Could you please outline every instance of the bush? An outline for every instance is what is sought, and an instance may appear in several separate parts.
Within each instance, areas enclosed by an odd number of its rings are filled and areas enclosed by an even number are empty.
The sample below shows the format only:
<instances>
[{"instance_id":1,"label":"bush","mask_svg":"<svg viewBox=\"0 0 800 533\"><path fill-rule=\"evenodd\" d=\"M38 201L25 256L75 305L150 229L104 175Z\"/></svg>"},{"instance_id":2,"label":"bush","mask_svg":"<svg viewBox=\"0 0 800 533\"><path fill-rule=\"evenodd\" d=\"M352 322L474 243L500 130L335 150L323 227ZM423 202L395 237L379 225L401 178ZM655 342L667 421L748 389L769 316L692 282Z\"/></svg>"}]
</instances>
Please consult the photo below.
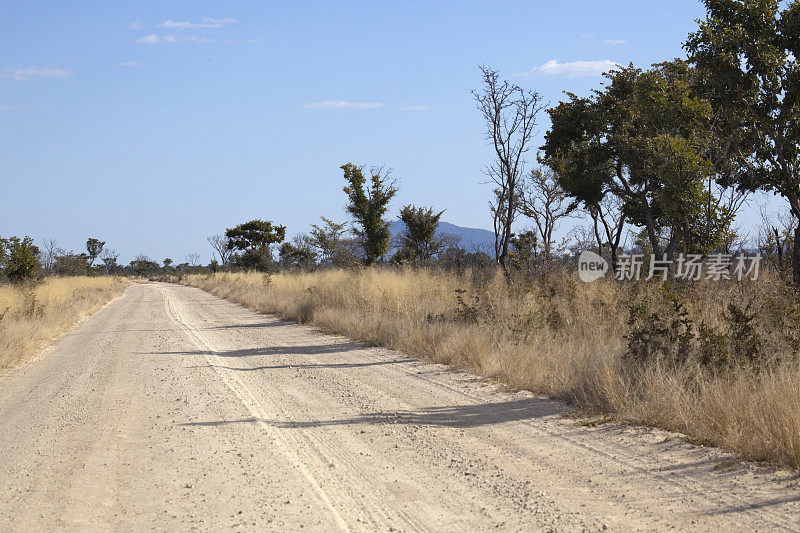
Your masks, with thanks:
<instances>
[{"instance_id":1,"label":"bush","mask_svg":"<svg viewBox=\"0 0 800 533\"><path fill-rule=\"evenodd\" d=\"M7 239L0 239L0 247L4 251L0 255L0 259L3 272L8 279L14 282L20 282L32 279L34 278L39 266L38 256L40 251L33 243L32 239L26 236L22 239L15 237L11 237Z\"/></svg>"}]
</instances>

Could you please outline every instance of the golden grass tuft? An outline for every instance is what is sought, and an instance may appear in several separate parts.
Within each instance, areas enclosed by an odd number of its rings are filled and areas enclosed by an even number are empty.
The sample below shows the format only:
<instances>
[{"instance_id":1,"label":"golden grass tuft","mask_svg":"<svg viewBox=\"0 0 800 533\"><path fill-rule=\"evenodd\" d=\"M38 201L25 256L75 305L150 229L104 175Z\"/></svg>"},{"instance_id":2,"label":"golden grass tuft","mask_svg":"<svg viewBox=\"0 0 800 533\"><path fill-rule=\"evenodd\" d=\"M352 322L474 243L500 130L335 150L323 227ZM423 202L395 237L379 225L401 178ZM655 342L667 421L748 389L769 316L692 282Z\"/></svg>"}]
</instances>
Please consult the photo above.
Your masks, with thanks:
<instances>
[{"instance_id":1,"label":"golden grass tuft","mask_svg":"<svg viewBox=\"0 0 800 533\"><path fill-rule=\"evenodd\" d=\"M506 384L563 399L587 411L612 414L617 420L667 428L758 460L800 467L800 372L796 357L781 357L789 344L786 321L794 315L781 310L786 296L773 280L751 285L702 283L682 289L685 305L694 322L723 330L727 303L748 301L760 312L756 325L768 364L746 364L719 371L690 360L677 365L637 362L626 357L631 303L648 296L657 304L670 300L659 284L625 285L606 280L584 285L573 275L558 273L508 287L501 275L486 276L458 275L428 270L370 268L359 270L328 270L270 275L237 273L189 276L184 282L256 310L319 327L325 330L499 379ZM796 314L795 327L800 333L800 314Z\"/></svg>"},{"instance_id":2,"label":"golden grass tuft","mask_svg":"<svg viewBox=\"0 0 800 533\"><path fill-rule=\"evenodd\" d=\"M81 318L96 311L106 303L123 292L128 283L120 278L106 277L66 277L62 278L46 278L42 283L34 285L22 285L4 284L0 285L0 373L23 362L73 325Z\"/></svg>"}]
</instances>

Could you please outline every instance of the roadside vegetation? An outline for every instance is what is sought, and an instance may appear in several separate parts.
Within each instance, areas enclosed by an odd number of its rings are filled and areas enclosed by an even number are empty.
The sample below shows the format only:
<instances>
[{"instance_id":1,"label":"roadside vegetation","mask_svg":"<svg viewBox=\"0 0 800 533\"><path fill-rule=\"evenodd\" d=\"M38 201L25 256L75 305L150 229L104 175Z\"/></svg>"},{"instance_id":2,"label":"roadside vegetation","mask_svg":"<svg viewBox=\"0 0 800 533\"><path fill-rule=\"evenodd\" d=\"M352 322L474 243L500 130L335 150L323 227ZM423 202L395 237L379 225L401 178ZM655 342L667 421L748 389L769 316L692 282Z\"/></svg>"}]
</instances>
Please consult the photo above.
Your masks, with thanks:
<instances>
[{"instance_id":1,"label":"roadside vegetation","mask_svg":"<svg viewBox=\"0 0 800 533\"><path fill-rule=\"evenodd\" d=\"M92 313L123 292L127 284L123 279L105 276L81 277L48 277L40 282L12 283L0 284L0 373L20 363L40 350L59 335L66 331L83 317Z\"/></svg>"},{"instance_id":2,"label":"roadside vegetation","mask_svg":"<svg viewBox=\"0 0 800 533\"><path fill-rule=\"evenodd\" d=\"M83 317L92 313L123 292L128 283L121 278L104 275L104 268L94 266L95 261L103 255L105 243L95 238L87 239L87 252L78 254L60 249L53 239L45 239L40 248L30 237L0 238L0 373L23 362L72 326ZM118 254L112 252L114 263Z\"/></svg>"}]
</instances>

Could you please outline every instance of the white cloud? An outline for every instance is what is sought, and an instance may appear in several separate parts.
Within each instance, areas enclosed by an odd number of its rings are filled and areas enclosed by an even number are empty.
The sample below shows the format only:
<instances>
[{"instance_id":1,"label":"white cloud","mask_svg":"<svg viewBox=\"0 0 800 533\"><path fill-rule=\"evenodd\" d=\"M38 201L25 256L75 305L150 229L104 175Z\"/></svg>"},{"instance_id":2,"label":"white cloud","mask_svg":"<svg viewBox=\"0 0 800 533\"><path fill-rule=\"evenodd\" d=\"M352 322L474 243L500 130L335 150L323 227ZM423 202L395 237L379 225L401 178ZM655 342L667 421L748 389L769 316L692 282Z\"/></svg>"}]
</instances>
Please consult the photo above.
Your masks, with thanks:
<instances>
[{"instance_id":1,"label":"white cloud","mask_svg":"<svg viewBox=\"0 0 800 533\"><path fill-rule=\"evenodd\" d=\"M563 75L571 77L584 76L598 76L605 72L621 66L615 62L610 60L586 61L579 61L559 63L557 60L553 59L522 74L524 76L529 76L537 74L546 75Z\"/></svg>"},{"instance_id":2,"label":"white cloud","mask_svg":"<svg viewBox=\"0 0 800 533\"><path fill-rule=\"evenodd\" d=\"M311 109L325 108L328 109L371 109L384 107L384 103L372 102L359 102L337 101L320 101L322 102L307 103L303 105L304 108Z\"/></svg>"},{"instance_id":3,"label":"white cloud","mask_svg":"<svg viewBox=\"0 0 800 533\"><path fill-rule=\"evenodd\" d=\"M408 111L425 111L429 110L434 109L433 106L420 105L417 105L413 106L408 106L401 108L401 110Z\"/></svg>"},{"instance_id":4,"label":"white cloud","mask_svg":"<svg viewBox=\"0 0 800 533\"><path fill-rule=\"evenodd\" d=\"M10 78L16 80L24 80L32 78L63 77L67 77L72 75L72 73L69 69L63 68L47 68L32 66L31 67L17 68L7 68L0 69L0 77Z\"/></svg>"},{"instance_id":5,"label":"white cloud","mask_svg":"<svg viewBox=\"0 0 800 533\"><path fill-rule=\"evenodd\" d=\"M138 62L132 61L127 61L119 63L118 64L117 66L122 67L136 67L143 66L143 64Z\"/></svg>"},{"instance_id":6,"label":"white cloud","mask_svg":"<svg viewBox=\"0 0 800 533\"><path fill-rule=\"evenodd\" d=\"M213 42L213 39L205 38L194 36L187 36L171 34L158 36L155 32L144 37L137 39L136 42L148 44L165 43L185 43L189 42L196 43L208 43Z\"/></svg>"},{"instance_id":7,"label":"white cloud","mask_svg":"<svg viewBox=\"0 0 800 533\"><path fill-rule=\"evenodd\" d=\"M616 45L622 45L627 44L627 40L621 39L606 39L603 44Z\"/></svg>"},{"instance_id":8,"label":"white cloud","mask_svg":"<svg viewBox=\"0 0 800 533\"><path fill-rule=\"evenodd\" d=\"M175 21L168 19L161 23L157 27L161 28L178 29L182 30L196 28L219 28L224 25L237 22L236 19L230 18L224 18L220 19L207 17L202 19L201 23L194 23L187 21Z\"/></svg>"},{"instance_id":9,"label":"white cloud","mask_svg":"<svg viewBox=\"0 0 800 533\"><path fill-rule=\"evenodd\" d=\"M4 112L21 111L23 108L16 106L4 105L0 105L0 112Z\"/></svg>"},{"instance_id":10,"label":"white cloud","mask_svg":"<svg viewBox=\"0 0 800 533\"><path fill-rule=\"evenodd\" d=\"M152 33L144 37L142 37L136 40L136 42L140 43L153 44L160 42L160 41L159 37L154 33Z\"/></svg>"},{"instance_id":11,"label":"white cloud","mask_svg":"<svg viewBox=\"0 0 800 533\"><path fill-rule=\"evenodd\" d=\"M140 30L144 28L143 24L137 21L130 23L127 27L127 29L132 30Z\"/></svg>"}]
</instances>

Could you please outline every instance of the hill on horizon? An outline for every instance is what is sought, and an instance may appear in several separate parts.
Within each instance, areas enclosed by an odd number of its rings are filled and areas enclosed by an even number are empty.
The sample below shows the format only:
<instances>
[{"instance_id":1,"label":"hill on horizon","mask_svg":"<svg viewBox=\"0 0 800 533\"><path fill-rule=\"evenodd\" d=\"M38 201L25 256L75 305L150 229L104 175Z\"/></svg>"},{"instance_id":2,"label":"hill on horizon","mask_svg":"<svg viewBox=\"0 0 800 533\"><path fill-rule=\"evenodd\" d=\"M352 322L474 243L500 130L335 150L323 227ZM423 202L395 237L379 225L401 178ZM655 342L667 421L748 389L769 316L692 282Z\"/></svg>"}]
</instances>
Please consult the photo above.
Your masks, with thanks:
<instances>
[{"instance_id":1,"label":"hill on horizon","mask_svg":"<svg viewBox=\"0 0 800 533\"><path fill-rule=\"evenodd\" d=\"M448 222L440 221L436 234L448 234L455 235L460 238L459 246L469 252L482 251L491 254L494 246L494 233L488 230L477 228L462 227ZM398 219L390 223L389 227L392 237L392 243L397 242L406 228L404 223ZM391 246L391 254L398 248L395 246Z\"/></svg>"}]
</instances>

